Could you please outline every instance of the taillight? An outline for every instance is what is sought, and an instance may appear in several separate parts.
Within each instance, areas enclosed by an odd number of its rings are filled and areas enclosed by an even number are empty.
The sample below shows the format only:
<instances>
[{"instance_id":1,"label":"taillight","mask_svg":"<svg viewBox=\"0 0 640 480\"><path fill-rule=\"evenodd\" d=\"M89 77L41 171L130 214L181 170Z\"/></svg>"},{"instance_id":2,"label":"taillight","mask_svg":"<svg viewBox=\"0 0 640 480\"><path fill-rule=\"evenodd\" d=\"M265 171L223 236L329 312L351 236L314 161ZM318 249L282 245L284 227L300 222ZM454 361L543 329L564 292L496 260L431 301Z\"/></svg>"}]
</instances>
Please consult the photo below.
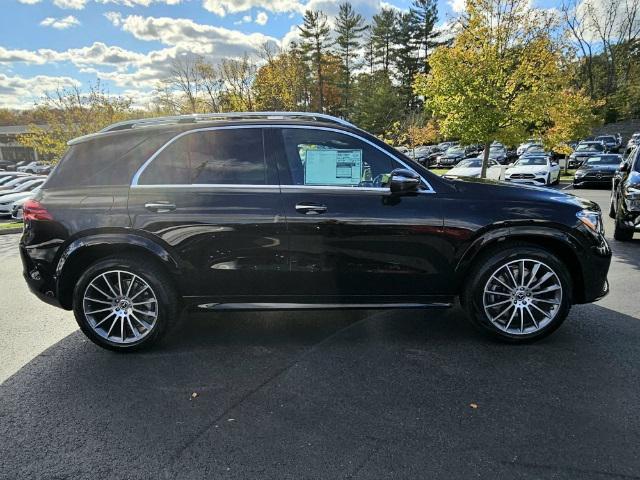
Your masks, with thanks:
<instances>
[{"instance_id":1,"label":"taillight","mask_svg":"<svg viewBox=\"0 0 640 480\"><path fill-rule=\"evenodd\" d=\"M25 201L23 205L23 217L24 221L33 220L53 220L53 218L49 212L38 201L31 199Z\"/></svg>"}]
</instances>

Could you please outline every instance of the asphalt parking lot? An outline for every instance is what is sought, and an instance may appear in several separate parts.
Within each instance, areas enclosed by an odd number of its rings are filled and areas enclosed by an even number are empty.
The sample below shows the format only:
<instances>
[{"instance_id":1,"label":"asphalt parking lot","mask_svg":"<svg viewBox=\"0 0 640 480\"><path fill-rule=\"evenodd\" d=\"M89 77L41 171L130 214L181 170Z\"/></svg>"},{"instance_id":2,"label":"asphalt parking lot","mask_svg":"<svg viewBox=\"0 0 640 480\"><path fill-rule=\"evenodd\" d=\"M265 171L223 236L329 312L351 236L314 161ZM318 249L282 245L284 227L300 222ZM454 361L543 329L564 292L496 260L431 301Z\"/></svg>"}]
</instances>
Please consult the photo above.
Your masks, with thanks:
<instances>
[{"instance_id":1,"label":"asphalt parking lot","mask_svg":"<svg viewBox=\"0 0 640 480\"><path fill-rule=\"evenodd\" d=\"M611 294L596 304L574 307L565 325L548 339L530 346L507 346L485 338L470 327L459 310L435 313L420 310L212 314L192 316L163 346L147 353L120 355L100 350L80 334L70 313L44 305L29 294L22 279L15 234L0 237L0 479L203 478L273 479L398 478L618 479L640 478L640 302L640 239L624 244L610 240L615 256L610 274ZM580 190L575 193L599 202L606 213L608 190ZM613 222L606 216L607 235L611 237Z\"/></svg>"}]
</instances>

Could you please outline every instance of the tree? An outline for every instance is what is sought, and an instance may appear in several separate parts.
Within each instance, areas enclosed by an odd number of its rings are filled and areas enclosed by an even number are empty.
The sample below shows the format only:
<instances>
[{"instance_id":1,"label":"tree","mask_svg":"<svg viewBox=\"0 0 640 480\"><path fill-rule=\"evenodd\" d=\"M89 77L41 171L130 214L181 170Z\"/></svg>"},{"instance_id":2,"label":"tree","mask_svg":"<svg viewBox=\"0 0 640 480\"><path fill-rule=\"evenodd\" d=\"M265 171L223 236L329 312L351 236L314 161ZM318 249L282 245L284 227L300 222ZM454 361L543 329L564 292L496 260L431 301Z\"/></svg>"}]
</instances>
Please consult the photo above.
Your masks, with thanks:
<instances>
[{"instance_id":1,"label":"tree","mask_svg":"<svg viewBox=\"0 0 640 480\"><path fill-rule=\"evenodd\" d=\"M199 103L200 85L197 66L202 60L201 58L190 54L182 54L175 57L171 64L169 77L167 80L172 87L182 93L186 100L185 109L187 113L196 113L199 111L198 106Z\"/></svg>"},{"instance_id":2,"label":"tree","mask_svg":"<svg viewBox=\"0 0 640 480\"><path fill-rule=\"evenodd\" d=\"M420 104L416 99L412 86L415 76L420 70L420 60L417 54L414 40L415 36L415 19L413 13L399 13L397 19L398 25L396 31L396 36L395 40L397 44L393 62L399 78L400 88L400 92L405 108L408 112L419 109Z\"/></svg>"},{"instance_id":3,"label":"tree","mask_svg":"<svg viewBox=\"0 0 640 480\"><path fill-rule=\"evenodd\" d=\"M410 17L412 21L413 40L418 50L422 55L422 73L428 73L428 58L431 50L441 44L438 40L440 33L435 28L438 19L437 0L414 0L412 7L410 9Z\"/></svg>"},{"instance_id":4,"label":"tree","mask_svg":"<svg viewBox=\"0 0 640 480\"><path fill-rule=\"evenodd\" d=\"M459 138L463 143L483 143L485 147L481 176L485 178L488 161L489 146L494 139L511 145L534 133L542 133L548 112L557 102L557 93L563 89L565 80L560 69L559 50L555 48L548 34L548 25L544 19L531 12L527 0L468 0L465 27L450 47L438 47L431 56L431 74L418 76L414 86L416 93L425 96L427 104L440 121L441 130L446 136Z\"/></svg>"},{"instance_id":5,"label":"tree","mask_svg":"<svg viewBox=\"0 0 640 480\"><path fill-rule=\"evenodd\" d=\"M353 70L359 66L357 59L358 51L363 32L368 28L364 23L363 17L354 11L351 3L345 2L340 5L335 27L336 35L337 53L341 61L341 79L339 84L343 91L343 115L348 118L349 116L351 85Z\"/></svg>"},{"instance_id":6,"label":"tree","mask_svg":"<svg viewBox=\"0 0 640 480\"><path fill-rule=\"evenodd\" d=\"M375 63L381 66L383 71L388 75L394 56L396 33L396 14L394 10L390 8L382 8L380 12L373 16L372 35L372 42L375 58Z\"/></svg>"},{"instance_id":7,"label":"tree","mask_svg":"<svg viewBox=\"0 0 640 480\"><path fill-rule=\"evenodd\" d=\"M402 114L402 101L389 76L382 69L371 74L359 74L354 85L354 106L353 121L361 127L375 134L383 134L395 121L399 120Z\"/></svg>"},{"instance_id":8,"label":"tree","mask_svg":"<svg viewBox=\"0 0 640 480\"><path fill-rule=\"evenodd\" d=\"M586 137L599 122L599 117L593 113L600 104L592 100L586 92L563 89L558 95L556 100L548 112L548 122L549 126L544 133L543 140L546 147L557 153L568 155L573 151L566 143L568 140ZM565 172L568 172L568 162L565 162Z\"/></svg>"},{"instance_id":9,"label":"tree","mask_svg":"<svg viewBox=\"0 0 640 480\"><path fill-rule=\"evenodd\" d=\"M266 46L262 55L266 63L258 69L253 86L256 105L257 109L269 111L288 111L305 110L308 99L306 81L308 74L306 66L302 58L295 49L285 51L273 52Z\"/></svg>"},{"instance_id":10,"label":"tree","mask_svg":"<svg viewBox=\"0 0 640 480\"><path fill-rule=\"evenodd\" d=\"M304 17L303 25L299 27L300 34L302 38L301 47L306 59L310 63L315 74L316 90L317 93L315 106L319 112L324 112L324 95L323 97L325 79L324 74L324 61L330 37L330 28L328 24L326 15L323 12L306 10Z\"/></svg>"},{"instance_id":11,"label":"tree","mask_svg":"<svg viewBox=\"0 0 640 480\"><path fill-rule=\"evenodd\" d=\"M132 108L132 100L128 98L110 95L98 83L89 87L89 92L84 93L76 86L65 89L59 89L46 95L40 104L36 107L39 116L48 127L42 128L32 124L28 133L19 137L19 142L24 145L35 149L42 158L47 158L57 162L67 149L67 143L70 139L98 131L110 124L130 118L135 114Z\"/></svg>"},{"instance_id":12,"label":"tree","mask_svg":"<svg viewBox=\"0 0 640 480\"><path fill-rule=\"evenodd\" d=\"M220 81L224 87L225 91L220 102L222 111L250 111L254 110L254 103L252 86L256 73L256 66L246 53L239 59L226 58L221 61L219 68Z\"/></svg>"}]
</instances>

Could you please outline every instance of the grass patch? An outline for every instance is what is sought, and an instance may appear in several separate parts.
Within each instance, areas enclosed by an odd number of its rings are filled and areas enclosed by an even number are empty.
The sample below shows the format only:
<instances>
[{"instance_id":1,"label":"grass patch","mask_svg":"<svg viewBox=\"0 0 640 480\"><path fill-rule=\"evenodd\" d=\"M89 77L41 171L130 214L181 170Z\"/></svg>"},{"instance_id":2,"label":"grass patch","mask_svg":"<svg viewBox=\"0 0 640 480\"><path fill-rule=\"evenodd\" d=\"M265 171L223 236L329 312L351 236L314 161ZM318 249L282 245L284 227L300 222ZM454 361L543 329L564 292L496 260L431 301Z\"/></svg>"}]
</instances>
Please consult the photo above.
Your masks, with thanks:
<instances>
[{"instance_id":1,"label":"grass patch","mask_svg":"<svg viewBox=\"0 0 640 480\"><path fill-rule=\"evenodd\" d=\"M22 228L23 224L22 222L15 222L11 221L13 222L6 222L0 223L0 230L13 229L18 228Z\"/></svg>"}]
</instances>

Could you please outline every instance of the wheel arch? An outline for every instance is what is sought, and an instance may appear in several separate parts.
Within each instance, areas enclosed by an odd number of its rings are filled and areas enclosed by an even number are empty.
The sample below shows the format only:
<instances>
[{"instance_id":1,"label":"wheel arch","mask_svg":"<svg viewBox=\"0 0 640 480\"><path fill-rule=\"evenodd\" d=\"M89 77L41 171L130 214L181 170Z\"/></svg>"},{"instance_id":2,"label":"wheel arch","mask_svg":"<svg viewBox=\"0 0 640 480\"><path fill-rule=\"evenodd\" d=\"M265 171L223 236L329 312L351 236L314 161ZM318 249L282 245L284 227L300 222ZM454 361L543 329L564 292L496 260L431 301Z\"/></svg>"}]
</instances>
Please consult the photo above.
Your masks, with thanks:
<instances>
[{"instance_id":1,"label":"wheel arch","mask_svg":"<svg viewBox=\"0 0 640 480\"><path fill-rule=\"evenodd\" d=\"M76 239L67 246L60 257L56 268L57 290L57 296L62 308L71 309L74 287L80 276L87 266L103 258L118 254L133 254L151 260L166 272L171 279L175 279L180 273L179 263L169 251L154 241L141 236L128 234L99 234ZM174 282L174 286L179 293L180 282Z\"/></svg>"},{"instance_id":2,"label":"wheel arch","mask_svg":"<svg viewBox=\"0 0 640 480\"><path fill-rule=\"evenodd\" d=\"M580 261L581 248L578 242L567 232L553 228L515 228L511 227L490 231L474 241L461 258L456 267L456 272L461 284L478 261L490 254L495 250L507 248L512 244L528 244L539 247L551 252L562 262L566 265L572 281L572 295L573 303L580 303L584 301L584 291L585 287L583 267Z\"/></svg>"}]
</instances>

